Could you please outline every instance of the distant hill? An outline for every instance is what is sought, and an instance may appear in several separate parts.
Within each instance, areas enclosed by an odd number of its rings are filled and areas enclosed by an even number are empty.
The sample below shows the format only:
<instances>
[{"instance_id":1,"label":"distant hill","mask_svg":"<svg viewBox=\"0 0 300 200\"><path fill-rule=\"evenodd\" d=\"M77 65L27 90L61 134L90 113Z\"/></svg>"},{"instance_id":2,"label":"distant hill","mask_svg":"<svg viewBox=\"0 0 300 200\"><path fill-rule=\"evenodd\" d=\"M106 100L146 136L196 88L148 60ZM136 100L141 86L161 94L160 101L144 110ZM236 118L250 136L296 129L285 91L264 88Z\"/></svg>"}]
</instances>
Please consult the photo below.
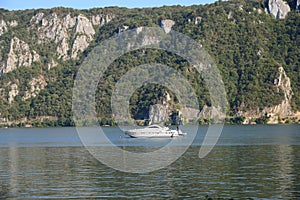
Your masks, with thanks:
<instances>
[{"instance_id":1,"label":"distant hill","mask_svg":"<svg viewBox=\"0 0 300 200\"><path fill-rule=\"evenodd\" d=\"M132 9L113 7L100 9L78 10L67 8L60 8L14 11L0 10L0 125L23 126L67 126L74 125L72 118L72 89L77 70L87 55L96 45L112 36L124 31L143 26L168 28L186 34L201 44L214 59L221 73L227 94L228 106L227 123L282 123L299 122L300 116L300 29L299 0L284 1L280 0L270 0L264 1L256 0L248 1L240 0L238 1L219 1L212 4L183 7L179 6L167 6L155 8ZM110 98L116 82L129 70L136 66L151 62L166 64L177 70L186 77L194 88L199 98L200 109L210 107L210 97L204 82L201 78L186 61L162 50L148 49L135 51L121 57L112 64L105 74L105 80L100 81L97 94L97 113L101 124L113 124L110 106ZM189 108L180 107L174 94L166 88L154 84L141 88L132 96L130 109L132 117L137 120L147 118L150 107L161 102L166 91L168 91L173 105L170 113L189 111ZM208 116L202 115L200 122L207 123ZM192 117L188 117L185 121L193 121Z\"/></svg>"}]
</instances>

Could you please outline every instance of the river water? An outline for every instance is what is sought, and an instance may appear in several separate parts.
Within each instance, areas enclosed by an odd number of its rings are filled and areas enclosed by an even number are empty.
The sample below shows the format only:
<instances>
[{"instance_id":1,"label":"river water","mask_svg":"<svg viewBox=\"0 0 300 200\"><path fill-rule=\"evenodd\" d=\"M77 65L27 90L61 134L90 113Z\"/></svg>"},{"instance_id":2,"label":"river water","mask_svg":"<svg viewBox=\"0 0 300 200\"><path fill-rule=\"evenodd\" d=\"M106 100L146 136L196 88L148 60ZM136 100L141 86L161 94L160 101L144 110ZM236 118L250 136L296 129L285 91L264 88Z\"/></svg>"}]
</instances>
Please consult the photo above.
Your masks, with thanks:
<instances>
[{"instance_id":1,"label":"river water","mask_svg":"<svg viewBox=\"0 0 300 200\"><path fill-rule=\"evenodd\" d=\"M11 129L0 129L0 199L32 199L36 198L53 199L93 199L97 198L110 199L188 199L204 199L208 197L215 199L221 198L227 199L231 198L244 199L248 198L259 199L300 199L300 125L256 125L254 126L225 126L217 144L211 152L203 159L198 158L199 150L208 127L200 127L193 143L179 159L165 168L148 173L131 173L121 172L104 165L91 155L81 142L75 128L45 128ZM102 128L107 136L115 145L130 151L152 151L170 142L171 139L133 139L125 136L119 128ZM181 127L190 136L199 127L193 126ZM87 134L93 133L97 128L86 128ZM100 139L97 145L104 146L109 145Z\"/></svg>"}]
</instances>

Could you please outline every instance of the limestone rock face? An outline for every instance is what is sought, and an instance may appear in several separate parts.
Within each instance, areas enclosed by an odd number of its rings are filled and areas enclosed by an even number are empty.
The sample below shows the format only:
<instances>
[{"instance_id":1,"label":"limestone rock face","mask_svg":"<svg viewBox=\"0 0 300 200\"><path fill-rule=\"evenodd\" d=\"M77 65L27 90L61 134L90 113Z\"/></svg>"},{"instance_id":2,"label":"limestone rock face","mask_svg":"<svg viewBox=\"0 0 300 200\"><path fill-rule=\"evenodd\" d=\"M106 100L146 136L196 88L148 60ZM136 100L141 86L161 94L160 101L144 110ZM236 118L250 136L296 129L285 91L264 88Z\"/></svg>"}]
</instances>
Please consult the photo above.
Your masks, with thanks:
<instances>
[{"instance_id":1,"label":"limestone rock face","mask_svg":"<svg viewBox=\"0 0 300 200\"><path fill-rule=\"evenodd\" d=\"M156 124L165 122L169 120L171 113L167 105L157 104L150 106L149 115L149 119L152 124Z\"/></svg>"},{"instance_id":2,"label":"limestone rock face","mask_svg":"<svg viewBox=\"0 0 300 200\"><path fill-rule=\"evenodd\" d=\"M274 84L278 87L277 88L278 91L282 91L284 94L284 100L280 103L282 104L276 105L273 109L272 107L271 113L276 114L282 117L286 117L291 115L293 114L292 109L290 104L293 94L293 92L291 86L290 78L287 76L285 71L283 67L281 66L278 68L279 72L279 76L278 78L274 80Z\"/></svg>"},{"instance_id":3,"label":"limestone rock face","mask_svg":"<svg viewBox=\"0 0 300 200\"><path fill-rule=\"evenodd\" d=\"M57 50L56 50L59 55L59 58L63 58L61 59L65 60L69 59L68 52L69 49L68 40L67 38L63 38L60 44L57 46Z\"/></svg>"},{"instance_id":4,"label":"limestone rock face","mask_svg":"<svg viewBox=\"0 0 300 200\"><path fill-rule=\"evenodd\" d=\"M55 12L49 13L39 12L30 19L30 24L27 30L35 34L38 45L47 45L54 42L56 50L54 53L56 53L58 59L65 61L71 59L77 59L79 54L86 49L94 38L95 32L93 25L103 25L111 21L114 17L114 15L107 15L101 14L93 16L90 19L86 16L82 14L78 14L77 16L71 16L71 14L59 15ZM31 66L32 62L40 60L40 56L32 49L29 46L26 42L15 37L11 39L11 47L6 60L2 60L0 56L0 74L9 72L20 66ZM18 26L18 22L14 20L6 22L2 18L0 21L0 36L9 30L9 28ZM48 68L50 69L58 64L53 62L48 64Z\"/></svg>"},{"instance_id":5,"label":"limestone rock face","mask_svg":"<svg viewBox=\"0 0 300 200\"><path fill-rule=\"evenodd\" d=\"M200 113L200 117L202 118L209 119L217 118L222 117L220 118L225 118L224 114L221 109L220 107L209 107L206 105L204 105Z\"/></svg>"},{"instance_id":6,"label":"limestone rock face","mask_svg":"<svg viewBox=\"0 0 300 200\"><path fill-rule=\"evenodd\" d=\"M10 27L14 27L18 26L18 22L15 20L11 21L10 20L9 25Z\"/></svg>"},{"instance_id":7,"label":"limestone rock face","mask_svg":"<svg viewBox=\"0 0 300 200\"><path fill-rule=\"evenodd\" d=\"M77 17L76 33L74 33L78 36L76 37L72 47L72 51L71 56L72 59L76 59L78 55L78 53L83 52L89 45L89 44L92 40L95 33L95 31L91 23L88 18L81 14Z\"/></svg>"},{"instance_id":8,"label":"limestone rock face","mask_svg":"<svg viewBox=\"0 0 300 200\"><path fill-rule=\"evenodd\" d=\"M187 121L190 121L200 118L200 115L203 113L200 113L199 109L191 108L187 107L183 107L181 110L181 114L183 118Z\"/></svg>"},{"instance_id":9,"label":"limestone rock face","mask_svg":"<svg viewBox=\"0 0 300 200\"><path fill-rule=\"evenodd\" d=\"M197 17L189 18L188 21L190 23L194 23L196 25L200 24L202 19L202 17L198 16Z\"/></svg>"},{"instance_id":10,"label":"limestone rock face","mask_svg":"<svg viewBox=\"0 0 300 200\"><path fill-rule=\"evenodd\" d=\"M113 15L94 15L96 16L92 16L92 20L91 20L93 25L101 25L101 26L105 24L110 22L115 16Z\"/></svg>"},{"instance_id":11,"label":"limestone rock face","mask_svg":"<svg viewBox=\"0 0 300 200\"><path fill-rule=\"evenodd\" d=\"M289 117L293 116L294 114L292 110L291 103L290 105L293 95L294 95L291 86L290 78L287 75L283 67L279 65L278 69L279 75L274 81L274 84L279 92L283 92L284 96L284 98L281 103L275 106L262 108L262 112L258 107L256 110L249 110L245 112L240 111L238 115L243 116L246 118L244 123L246 124L251 121L251 119L256 118L263 117L261 116L267 115L270 119L269 118L269 123L279 123L278 118L282 118Z\"/></svg>"},{"instance_id":12,"label":"limestone rock face","mask_svg":"<svg viewBox=\"0 0 300 200\"><path fill-rule=\"evenodd\" d=\"M11 40L10 49L6 65L6 67L4 67L3 73L7 73L13 70L18 67L23 66L27 67L31 66L32 63L38 61L39 59L39 55L33 50L31 50L28 44L16 37L15 37Z\"/></svg>"},{"instance_id":13,"label":"limestone rock face","mask_svg":"<svg viewBox=\"0 0 300 200\"><path fill-rule=\"evenodd\" d=\"M73 45L72 50L71 58L73 59L77 58L79 52L83 52L89 45L89 38L85 35L79 35L75 40Z\"/></svg>"},{"instance_id":14,"label":"limestone rock face","mask_svg":"<svg viewBox=\"0 0 300 200\"><path fill-rule=\"evenodd\" d=\"M195 20L195 25L197 25L201 22L202 18L203 17L196 17Z\"/></svg>"},{"instance_id":15,"label":"limestone rock face","mask_svg":"<svg viewBox=\"0 0 300 200\"><path fill-rule=\"evenodd\" d=\"M28 99L32 97L35 97L40 91L44 89L47 84L47 82L45 80L44 76L40 75L41 76L32 79L29 83L29 87L22 99L23 101Z\"/></svg>"},{"instance_id":16,"label":"limestone rock face","mask_svg":"<svg viewBox=\"0 0 300 200\"><path fill-rule=\"evenodd\" d=\"M269 0L268 3L268 12L278 19L284 19L286 16L291 10L289 6L285 1L281 0Z\"/></svg>"},{"instance_id":17,"label":"limestone rock face","mask_svg":"<svg viewBox=\"0 0 300 200\"><path fill-rule=\"evenodd\" d=\"M167 19L166 20L162 20L161 23L161 28L167 33L169 33L170 32L172 27L175 23L175 21Z\"/></svg>"},{"instance_id":18,"label":"limestone rock face","mask_svg":"<svg viewBox=\"0 0 300 200\"><path fill-rule=\"evenodd\" d=\"M65 61L71 59L77 59L79 54L83 52L90 44L94 38L95 32L93 25L103 25L111 21L114 17L114 15L109 15L99 14L91 17L91 19L81 13L75 16L70 13L62 14L58 14L55 12L46 13L40 12L31 17L27 30L35 37L34 43L42 47L51 44L51 48L55 47L53 52L57 57L56 61L62 60ZM6 54L0 56L0 75L3 73L7 73L21 66L30 67L32 63L41 59L38 53L29 46L26 41L23 41L16 37L12 37L10 45L10 50ZM18 22L16 20L6 21L0 18L0 37L11 28L18 26ZM48 68L50 69L58 64L50 61ZM0 41L0 43L4 41Z\"/></svg>"},{"instance_id":19,"label":"limestone rock face","mask_svg":"<svg viewBox=\"0 0 300 200\"><path fill-rule=\"evenodd\" d=\"M8 94L8 102L11 103L14 101L14 97L18 95L19 94L18 85L14 83L10 85L10 89L11 88Z\"/></svg>"},{"instance_id":20,"label":"limestone rock face","mask_svg":"<svg viewBox=\"0 0 300 200\"><path fill-rule=\"evenodd\" d=\"M44 13L39 13L37 14L31 18L30 23L33 24L31 23L37 24L41 21L44 15Z\"/></svg>"},{"instance_id":21,"label":"limestone rock face","mask_svg":"<svg viewBox=\"0 0 300 200\"><path fill-rule=\"evenodd\" d=\"M56 13L53 13L47 16L46 17L44 13L39 13L32 17L31 22L33 28L37 26L38 36L38 43L41 44L46 44L50 42L53 42L57 44L57 52L60 58L64 59L62 60L66 60L69 58L68 53L69 48L68 44L69 36L68 32L70 28L74 27L76 22L76 19L71 17L72 16L68 15L62 19L59 18Z\"/></svg>"},{"instance_id":22,"label":"limestone rock face","mask_svg":"<svg viewBox=\"0 0 300 200\"><path fill-rule=\"evenodd\" d=\"M270 108L264 108L263 112L268 114L269 118L270 118L268 123L270 123L274 124L279 123L279 118L277 117L283 118L291 116L295 115L293 114L292 108L290 104L292 99L293 93L291 86L290 79L286 74L284 68L280 66L278 69L279 71L279 76L278 78L274 80L274 84L276 85L278 92L281 91L284 93L284 99L280 104Z\"/></svg>"},{"instance_id":23,"label":"limestone rock face","mask_svg":"<svg viewBox=\"0 0 300 200\"><path fill-rule=\"evenodd\" d=\"M92 38L92 37L95 33L95 31L92 25L92 24L87 17L81 14L79 14L76 19L77 23L76 28L76 33L79 34L86 34L91 40Z\"/></svg>"},{"instance_id":24,"label":"limestone rock face","mask_svg":"<svg viewBox=\"0 0 300 200\"><path fill-rule=\"evenodd\" d=\"M32 17L31 21L32 27L37 27L39 40L39 44L46 44L52 42L57 43L56 51L59 59L67 60L71 58L76 59L79 52L83 52L89 45L92 40L95 33L92 23L85 15L81 14L75 17L71 17L70 13L63 17L59 17L55 12L47 16L43 13L39 13ZM93 19L96 24L97 17ZM71 38L75 38L72 45L71 44L73 39ZM103 23L106 23L105 19ZM75 32L73 31L75 28Z\"/></svg>"},{"instance_id":25,"label":"limestone rock face","mask_svg":"<svg viewBox=\"0 0 300 200\"><path fill-rule=\"evenodd\" d=\"M8 28L7 30L7 25L5 21L4 20L0 20L0 36L6 32L7 32Z\"/></svg>"},{"instance_id":26,"label":"limestone rock face","mask_svg":"<svg viewBox=\"0 0 300 200\"><path fill-rule=\"evenodd\" d=\"M129 26L123 25L119 27L118 34L120 34L125 31L128 30Z\"/></svg>"},{"instance_id":27,"label":"limestone rock face","mask_svg":"<svg viewBox=\"0 0 300 200\"><path fill-rule=\"evenodd\" d=\"M48 63L48 70L49 70L57 66L59 64L52 59L50 63Z\"/></svg>"},{"instance_id":28,"label":"limestone rock face","mask_svg":"<svg viewBox=\"0 0 300 200\"><path fill-rule=\"evenodd\" d=\"M38 35L39 43L44 43L49 41L53 41L56 43L60 42L61 40L67 36L67 31L66 29L69 23L67 24L62 25L62 20L58 17L56 13L53 13L49 15L44 17L44 13L39 13L31 18L31 23L36 25L39 26L38 29Z\"/></svg>"},{"instance_id":29,"label":"limestone rock face","mask_svg":"<svg viewBox=\"0 0 300 200\"><path fill-rule=\"evenodd\" d=\"M165 91L162 102L161 104L157 104L150 106L149 112L149 116L150 124L154 124L163 123L169 121L172 113L172 106L170 102L171 100L170 96L167 91L166 93Z\"/></svg>"}]
</instances>

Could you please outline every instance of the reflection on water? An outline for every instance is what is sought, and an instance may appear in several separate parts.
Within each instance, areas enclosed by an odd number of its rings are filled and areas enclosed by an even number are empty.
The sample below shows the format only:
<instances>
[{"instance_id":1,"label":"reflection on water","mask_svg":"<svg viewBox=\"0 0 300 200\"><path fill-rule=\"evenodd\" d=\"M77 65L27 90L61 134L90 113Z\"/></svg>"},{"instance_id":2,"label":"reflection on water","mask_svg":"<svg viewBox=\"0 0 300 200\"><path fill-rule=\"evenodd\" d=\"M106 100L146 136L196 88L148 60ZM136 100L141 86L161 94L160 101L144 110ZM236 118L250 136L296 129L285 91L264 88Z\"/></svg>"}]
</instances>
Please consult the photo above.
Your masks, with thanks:
<instances>
[{"instance_id":1,"label":"reflection on water","mask_svg":"<svg viewBox=\"0 0 300 200\"><path fill-rule=\"evenodd\" d=\"M0 148L0 182L1 186L0 198L8 197L13 198L63 198L63 197L84 199L89 198L154 198L192 198L210 196L228 198L232 197L239 198L244 197L278 199L294 199L300 196L300 146L296 145L245 145L243 146L218 146L204 159L198 159L199 147L193 146L176 162L164 169L150 173L144 174L123 173L107 167L96 160L82 147L4 147ZM152 147L132 147L125 148L146 148Z\"/></svg>"},{"instance_id":2,"label":"reflection on water","mask_svg":"<svg viewBox=\"0 0 300 200\"><path fill-rule=\"evenodd\" d=\"M294 183L293 176L294 161L295 157L293 154L293 149L291 146L287 145L285 146L279 146L278 150L278 161L277 161L279 166L278 173L278 177L281 183L279 188L281 192L284 197L287 197L289 192L289 188L293 188Z\"/></svg>"}]
</instances>

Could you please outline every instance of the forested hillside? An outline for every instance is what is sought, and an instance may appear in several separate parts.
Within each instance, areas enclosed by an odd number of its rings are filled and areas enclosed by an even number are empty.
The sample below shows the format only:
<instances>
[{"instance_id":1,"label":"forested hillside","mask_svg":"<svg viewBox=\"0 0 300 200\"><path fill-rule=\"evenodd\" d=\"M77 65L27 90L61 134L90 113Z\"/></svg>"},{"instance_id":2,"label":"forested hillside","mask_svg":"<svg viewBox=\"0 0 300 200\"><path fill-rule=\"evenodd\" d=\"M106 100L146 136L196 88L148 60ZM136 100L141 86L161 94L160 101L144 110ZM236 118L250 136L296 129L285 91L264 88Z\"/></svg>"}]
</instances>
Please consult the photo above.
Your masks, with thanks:
<instances>
[{"instance_id":1,"label":"forested hillside","mask_svg":"<svg viewBox=\"0 0 300 200\"><path fill-rule=\"evenodd\" d=\"M280 0L276 0L284 7L278 9L277 15L272 14L275 8L271 7L273 0L262 1L258 0L244 1L245 0L218 2L211 4L185 7L181 6L168 6L156 8L131 9L115 7L103 8L95 8L87 10L76 10L68 8L60 8L14 11L0 10L0 126L68 126L73 125L72 114L72 90L77 71L86 56L98 44L112 36L124 31L143 26L169 28L185 34L192 38L204 47L214 60L221 74L226 90L228 103L227 116L227 123L282 123L299 122L300 102L300 27L299 0L290 0L286 3ZM201 109L210 105L210 97L204 82L197 72L183 59L162 50L152 49L141 49L127 54L114 61L105 73L105 77L99 83L96 98L97 102L96 109L101 124L113 124L110 106L110 98L116 82L129 70L138 65L149 63L161 63L172 67L178 71L187 78L196 91ZM132 117L137 120L147 118L150 106L161 102L165 91L169 91L173 104L177 103L176 96L166 88L153 84L141 88L132 95L130 109ZM208 121L205 116L200 116L200 120L203 124ZM184 109L179 106L175 106L177 110Z\"/></svg>"}]
</instances>

